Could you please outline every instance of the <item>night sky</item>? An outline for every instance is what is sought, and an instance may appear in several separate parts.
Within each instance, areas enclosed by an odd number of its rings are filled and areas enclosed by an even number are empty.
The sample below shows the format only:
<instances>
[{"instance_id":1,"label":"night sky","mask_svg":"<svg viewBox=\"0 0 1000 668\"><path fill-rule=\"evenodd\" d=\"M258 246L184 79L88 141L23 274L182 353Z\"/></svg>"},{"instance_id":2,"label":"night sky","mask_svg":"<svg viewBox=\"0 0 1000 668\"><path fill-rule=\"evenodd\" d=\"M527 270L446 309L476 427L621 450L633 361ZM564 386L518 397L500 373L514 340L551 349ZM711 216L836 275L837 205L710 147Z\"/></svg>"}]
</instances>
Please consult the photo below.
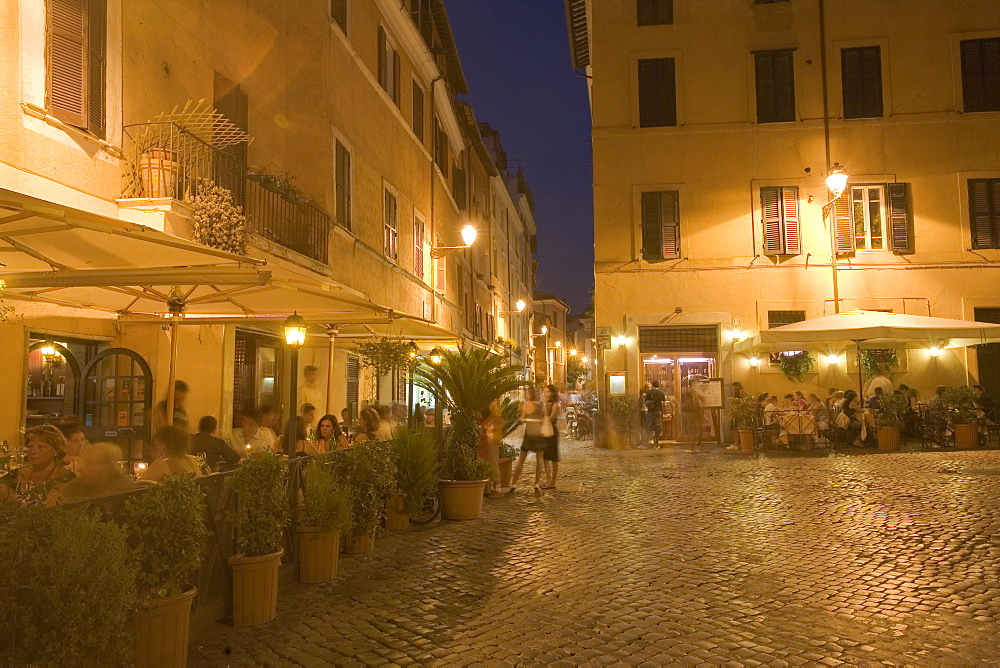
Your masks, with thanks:
<instances>
[{"instance_id":1,"label":"night sky","mask_svg":"<svg viewBox=\"0 0 1000 668\"><path fill-rule=\"evenodd\" d=\"M513 171L520 161L534 196L538 229L538 289L555 294L569 303L575 313L586 307L593 282L592 158L590 148L590 117L585 80L573 72L569 54L563 3L559 0L447 0L446 5L470 91L465 98L472 103L478 120L488 122L498 130Z\"/></svg>"}]
</instances>

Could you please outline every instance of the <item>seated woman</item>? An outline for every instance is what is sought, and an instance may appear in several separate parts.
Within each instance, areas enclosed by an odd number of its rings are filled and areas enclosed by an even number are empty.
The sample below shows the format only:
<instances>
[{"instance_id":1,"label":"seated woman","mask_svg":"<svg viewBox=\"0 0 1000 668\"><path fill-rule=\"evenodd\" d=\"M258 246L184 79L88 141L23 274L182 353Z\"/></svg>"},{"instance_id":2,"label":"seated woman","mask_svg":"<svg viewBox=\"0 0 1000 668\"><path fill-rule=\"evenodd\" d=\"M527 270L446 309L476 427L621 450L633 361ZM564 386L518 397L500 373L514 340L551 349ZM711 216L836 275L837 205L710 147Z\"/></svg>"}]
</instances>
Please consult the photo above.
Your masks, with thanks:
<instances>
[{"instance_id":1,"label":"seated woman","mask_svg":"<svg viewBox=\"0 0 1000 668\"><path fill-rule=\"evenodd\" d=\"M77 423L61 423L56 425L63 435L66 442L66 456L65 460L69 469L78 474L83 464L82 453L87 447L87 443L83 427Z\"/></svg>"},{"instance_id":2,"label":"seated woman","mask_svg":"<svg viewBox=\"0 0 1000 668\"><path fill-rule=\"evenodd\" d=\"M66 448L65 438L60 430L51 425L42 425L29 429L26 433L26 465L0 478L0 486L7 488L0 495L0 499L31 506L40 506L44 504L49 494L54 490L60 489L76 476L65 464Z\"/></svg>"},{"instance_id":3,"label":"seated woman","mask_svg":"<svg viewBox=\"0 0 1000 668\"><path fill-rule=\"evenodd\" d=\"M157 431L154 440L157 454L157 458L142 475L141 479L156 482L160 482L170 475L189 473L194 473L196 477L201 477L203 473L201 464L197 458L188 454L189 437L187 433L179 427L171 426L164 426Z\"/></svg>"},{"instance_id":4,"label":"seated woman","mask_svg":"<svg viewBox=\"0 0 1000 668\"><path fill-rule=\"evenodd\" d=\"M846 443L860 445L859 438L862 428L861 421L863 418L860 406L858 400L858 393L852 390L846 390L843 399L840 403L840 413L844 416L846 416L846 420L838 418L838 425L846 431Z\"/></svg>"},{"instance_id":5,"label":"seated woman","mask_svg":"<svg viewBox=\"0 0 1000 668\"><path fill-rule=\"evenodd\" d=\"M60 489L55 489L50 492L45 504L47 506L114 495L135 489L136 485L123 473L121 468L122 452L118 445L100 441L90 446L82 456L83 463L77 477ZM106 510L113 510L108 504L103 504Z\"/></svg>"},{"instance_id":6,"label":"seated woman","mask_svg":"<svg viewBox=\"0 0 1000 668\"><path fill-rule=\"evenodd\" d=\"M353 444L361 443L367 441L371 441L378 440L378 434L380 423L379 415L375 409L369 407L362 409L360 414L361 424L361 431L353 438Z\"/></svg>"},{"instance_id":7,"label":"seated woman","mask_svg":"<svg viewBox=\"0 0 1000 668\"><path fill-rule=\"evenodd\" d=\"M323 416L317 424L317 438L313 441L307 442L305 452L310 455L325 453L340 449L346 449L349 445L335 417L329 414Z\"/></svg>"}]
</instances>

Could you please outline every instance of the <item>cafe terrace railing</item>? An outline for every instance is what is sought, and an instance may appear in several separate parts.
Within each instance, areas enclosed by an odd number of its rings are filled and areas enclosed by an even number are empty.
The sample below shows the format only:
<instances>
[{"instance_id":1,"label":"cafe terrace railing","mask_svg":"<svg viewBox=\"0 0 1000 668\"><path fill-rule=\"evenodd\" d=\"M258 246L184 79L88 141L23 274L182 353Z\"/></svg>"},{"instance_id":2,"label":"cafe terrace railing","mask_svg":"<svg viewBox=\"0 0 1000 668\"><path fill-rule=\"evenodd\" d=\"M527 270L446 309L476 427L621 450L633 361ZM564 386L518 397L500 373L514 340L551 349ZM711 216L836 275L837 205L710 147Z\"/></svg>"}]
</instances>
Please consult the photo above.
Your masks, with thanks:
<instances>
[{"instance_id":1,"label":"cafe terrace railing","mask_svg":"<svg viewBox=\"0 0 1000 668\"><path fill-rule=\"evenodd\" d=\"M191 627L194 632L232 614L232 577L227 558L235 554L236 537L233 521L239 500L230 483L235 470L197 478L197 482L206 494L207 504L205 523L211 534L198 572L193 574L192 581L198 591L193 603ZM340 451L312 457L302 457L288 460L286 472L286 489L290 507L290 520L284 531L284 551L280 576L283 583L292 581L296 577L299 552L298 535L296 531L298 508L303 489L303 473L306 465L314 458L319 458L336 467L342 456ZM101 508L112 521L125 498L144 494L149 488L145 487L119 494L65 505L89 505Z\"/></svg>"}]
</instances>

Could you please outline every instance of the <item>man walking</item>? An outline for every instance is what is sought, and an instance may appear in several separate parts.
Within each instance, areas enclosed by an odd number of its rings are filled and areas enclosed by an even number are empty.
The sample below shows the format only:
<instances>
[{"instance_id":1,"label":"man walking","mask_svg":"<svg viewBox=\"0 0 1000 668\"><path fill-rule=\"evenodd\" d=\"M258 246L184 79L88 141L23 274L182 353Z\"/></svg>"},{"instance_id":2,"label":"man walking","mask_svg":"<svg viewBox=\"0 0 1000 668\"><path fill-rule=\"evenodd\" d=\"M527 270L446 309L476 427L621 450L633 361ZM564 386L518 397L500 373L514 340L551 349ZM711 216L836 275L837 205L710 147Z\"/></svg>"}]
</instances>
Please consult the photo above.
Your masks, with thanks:
<instances>
[{"instance_id":1,"label":"man walking","mask_svg":"<svg viewBox=\"0 0 1000 668\"><path fill-rule=\"evenodd\" d=\"M654 380L650 389L646 391L643 401L644 406L646 409L646 423L645 427L651 438L651 446L659 448L659 440L661 435L663 407L666 397L660 388L660 384L658 380Z\"/></svg>"}]
</instances>

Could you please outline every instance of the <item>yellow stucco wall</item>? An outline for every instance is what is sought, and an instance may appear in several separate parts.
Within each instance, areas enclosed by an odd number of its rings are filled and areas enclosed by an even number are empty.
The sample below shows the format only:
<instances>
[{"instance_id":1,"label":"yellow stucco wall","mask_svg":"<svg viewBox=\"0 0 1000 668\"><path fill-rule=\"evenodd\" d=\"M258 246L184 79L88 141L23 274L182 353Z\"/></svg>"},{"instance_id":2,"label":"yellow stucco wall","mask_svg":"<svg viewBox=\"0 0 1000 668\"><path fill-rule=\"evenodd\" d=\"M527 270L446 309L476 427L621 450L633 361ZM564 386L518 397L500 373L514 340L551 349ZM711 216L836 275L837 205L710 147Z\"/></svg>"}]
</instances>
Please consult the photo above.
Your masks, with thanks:
<instances>
[{"instance_id":1,"label":"yellow stucco wall","mask_svg":"<svg viewBox=\"0 0 1000 668\"><path fill-rule=\"evenodd\" d=\"M740 0L718 0L705 3L675 2L675 25L637 27L632 2L593 2L591 24L595 221L596 325L632 337L628 349L608 351L605 371L629 370L629 391L639 391L637 326L720 325L720 373L730 380L740 380L750 391L783 391L797 387L774 369L750 370L744 356L732 356L725 334L736 324L752 334L767 326L767 310L798 309L813 317L833 312L829 233L821 209L827 199L817 3L798 2L758 5ZM865 250L840 260L838 277L842 308L877 308L924 315L973 319L975 307L1000 307L1000 250L970 251L967 178L1000 177L1000 113L962 113L959 40L1000 35L1000 15L990 0L957 4L943 0L922 2L920 12L900 20L898 4L837 0L826 3L831 161L845 164L852 183L909 183L916 250L911 256ZM882 58L884 118L844 120L840 88L840 47L880 45ZM797 122L756 124L753 50L794 48ZM771 185L798 185L803 240L800 255L775 259L761 255L760 187ZM640 193L653 190L679 190L681 259L648 264L641 259ZM638 128L637 59L673 56L676 69L677 127ZM896 378L928 393L937 383L963 384L976 377L975 351L958 350L932 361L921 351L910 352L908 371ZM843 365L832 371L824 363L803 385L813 389L854 386Z\"/></svg>"}]
</instances>

